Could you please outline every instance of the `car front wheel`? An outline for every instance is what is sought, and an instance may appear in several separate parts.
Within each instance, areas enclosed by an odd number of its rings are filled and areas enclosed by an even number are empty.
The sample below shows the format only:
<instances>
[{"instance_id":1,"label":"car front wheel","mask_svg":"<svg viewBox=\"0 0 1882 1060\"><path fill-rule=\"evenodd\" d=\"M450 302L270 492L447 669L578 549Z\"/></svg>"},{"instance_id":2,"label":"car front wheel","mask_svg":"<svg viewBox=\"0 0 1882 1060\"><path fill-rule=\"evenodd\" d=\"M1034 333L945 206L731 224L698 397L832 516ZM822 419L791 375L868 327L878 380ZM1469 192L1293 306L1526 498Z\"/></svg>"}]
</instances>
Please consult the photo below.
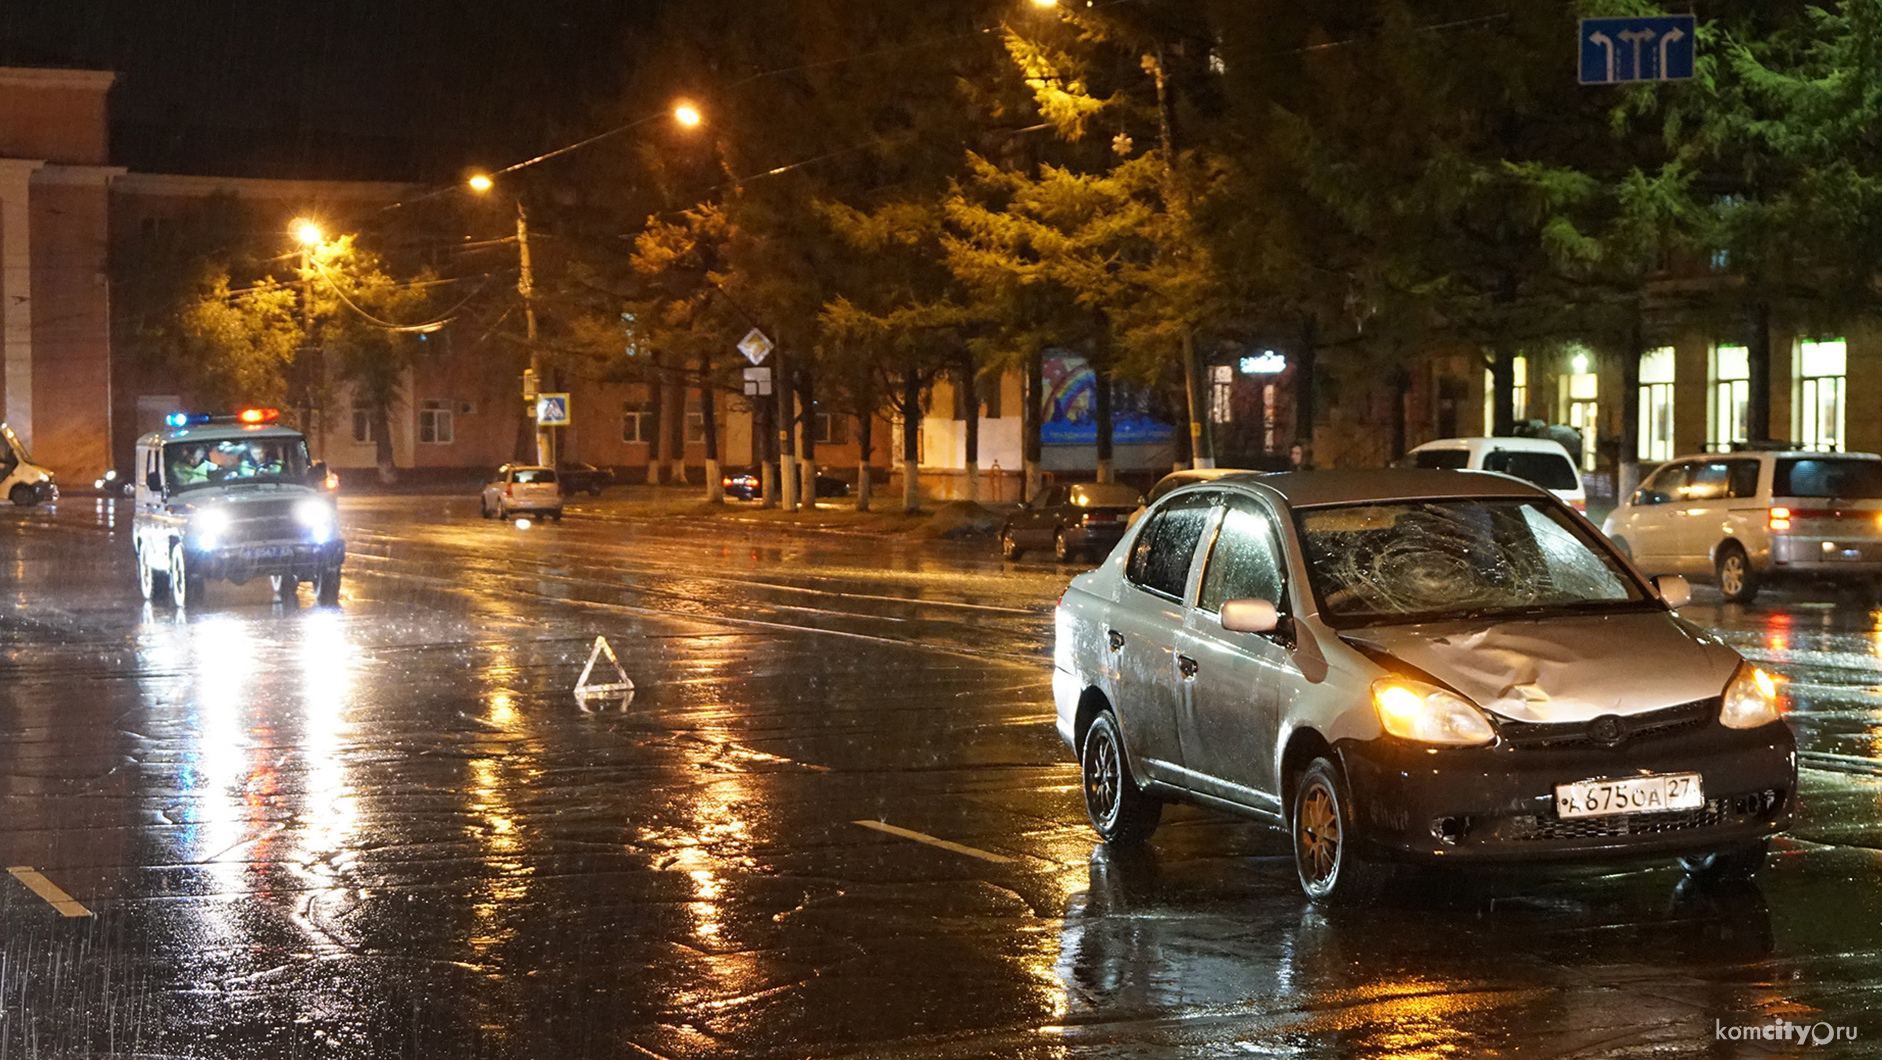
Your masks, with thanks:
<instances>
[{"instance_id":1,"label":"car front wheel","mask_svg":"<svg viewBox=\"0 0 1882 1060\"><path fill-rule=\"evenodd\" d=\"M1141 791L1130 773L1121 732L1111 711L1100 712L1088 728L1081 749L1082 784L1088 816L1094 828L1107 844L1126 846L1143 842L1152 834L1160 821L1163 802Z\"/></svg>"},{"instance_id":2,"label":"car front wheel","mask_svg":"<svg viewBox=\"0 0 1882 1060\"><path fill-rule=\"evenodd\" d=\"M1023 550L1016 542L1010 528L1003 531L1001 537L1001 551L1004 559L1011 561L1017 561L1023 556Z\"/></svg>"},{"instance_id":3,"label":"car front wheel","mask_svg":"<svg viewBox=\"0 0 1882 1060\"><path fill-rule=\"evenodd\" d=\"M1748 603L1756 596L1759 587L1756 573L1751 567L1747 556L1743 549L1735 545L1729 545L1720 550L1717 561L1717 573L1719 588L1727 600L1734 603Z\"/></svg>"},{"instance_id":4,"label":"car front wheel","mask_svg":"<svg viewBox=\"0 0 1882 1060\"><path fill-rule=\"evenodd\" d=\"M1749 879L1762 867L1768 856L1768 839L1722 850L1679 858L1681 867L1690 878L1703 881L1736 881Z\"/></svg>"},{"instance_id":5,"label":"car front wheel","mask_svg":"<svg viewBox=\"0 0 1882 1060\"><path fill-rule=\"evenodd\" d=\"M30 507L37 503L37 494L33 488L24 484L17 484L10 491L9 498L14 505L20 507Z\"/></svg>"},{"instance_id":6,"label":"car front wheel","mask_svg":"<svg viewBox=\"0 0 1882 1060\"><path fill-rule=\"evenodd\" d=\"M1357 851L1353 824L1357 816L1342 773L1334 763L1325 758L1316 758L1306 767L1296 784L1292 801L1291 832L1298 878L1305 893L1316 902L1347 903L1368 900L1376 895L1384 874L1382 868L1363 859Z\"/></svg>"},{"instance_id":7,"label":"car front wheel","mask_svg":"<svg viewBox=\"0 0 1882 1060\"><path fill-rule=\"evenodd\" d=\"M1056 559L1061 562L1067 562L1076 557L1076 551L1070 547L1065 532L1061 530L1055 534L1054 550Z\"/></svg>"}]
</instances>

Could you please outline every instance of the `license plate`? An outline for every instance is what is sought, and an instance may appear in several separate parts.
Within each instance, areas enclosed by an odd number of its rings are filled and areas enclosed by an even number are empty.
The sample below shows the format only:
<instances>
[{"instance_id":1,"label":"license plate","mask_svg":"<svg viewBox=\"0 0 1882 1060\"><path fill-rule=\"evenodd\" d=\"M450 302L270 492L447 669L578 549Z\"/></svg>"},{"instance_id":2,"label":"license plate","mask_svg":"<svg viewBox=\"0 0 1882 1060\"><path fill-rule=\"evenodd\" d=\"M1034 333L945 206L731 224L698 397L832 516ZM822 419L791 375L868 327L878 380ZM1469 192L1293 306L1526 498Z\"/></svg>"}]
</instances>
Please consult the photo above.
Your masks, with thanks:
<instances>
[{"instance_id":1,"label":"license plate","mask_svg":"<svg viewBox=\"0 0 1882 1060\"><path fill-rule=\"evenodd\" d=\"M1557 815L1564 818L1659 812L1702 808L1704 803L1700 774L1695 773L1680 773L1621 778L1598 778L1555 786Z\"/></svg>"},{"instance_id":2,"label":"license plate","mask_svg":"<svg viewBox=\"0 0 1882 1060\"><path fill-rule=\"evenodd\" d=\"M295 546L289 545L274 545L270 546L254 546L245 551L250 559L267 560L290 558L295 554Z\"/></svg>"}]
</instances>

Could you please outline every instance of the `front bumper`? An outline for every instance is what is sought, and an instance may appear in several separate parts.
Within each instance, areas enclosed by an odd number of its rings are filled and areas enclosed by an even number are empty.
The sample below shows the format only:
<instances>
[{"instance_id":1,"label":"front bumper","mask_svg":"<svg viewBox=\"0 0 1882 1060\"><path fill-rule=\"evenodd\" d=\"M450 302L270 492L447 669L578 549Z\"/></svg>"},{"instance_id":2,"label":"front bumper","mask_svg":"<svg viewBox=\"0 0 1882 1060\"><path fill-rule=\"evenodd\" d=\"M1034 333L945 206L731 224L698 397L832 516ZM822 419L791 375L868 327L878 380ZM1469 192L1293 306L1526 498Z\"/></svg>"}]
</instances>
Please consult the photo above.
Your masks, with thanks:
<instances>
[{"instance_id":1,"label":"front bumper","mask_svg":"<svg viewBox=\"0 0 1882 1060\"><path fill-rule=\"evenodd\" d=\"M343 540L336 539L322 544L290 541L227 545L207 550L195 548L188 554L195 568L204 578L229 580L238 584L259 576L292 574L304 580L311 580L322 571L341 566L344 561L345 549Z\"/></svg>"},{"instance_id":2,"label":"front bumper","mask_svg":"<svg viewBox=\"0 0 1882 1060\"><path fill-rule=\"evenodd\" d=\"M1752 730L1731 730L1711 720L1701 729L1614 749L1477 748L1434 749L1391 738L1344 742L1337 747L1360 815L1360 837L1367 847L1394 857L1438 861L1528 861L1693 852L1733 846L1777 834L1790 824L1796 807L1795 737L1782 721ZM1558 817L1554 801L1554 785L1594 778L1677 772L1699 772L1706 805L1694 810L1571 818Z\"/></svg>"}]
</instances>

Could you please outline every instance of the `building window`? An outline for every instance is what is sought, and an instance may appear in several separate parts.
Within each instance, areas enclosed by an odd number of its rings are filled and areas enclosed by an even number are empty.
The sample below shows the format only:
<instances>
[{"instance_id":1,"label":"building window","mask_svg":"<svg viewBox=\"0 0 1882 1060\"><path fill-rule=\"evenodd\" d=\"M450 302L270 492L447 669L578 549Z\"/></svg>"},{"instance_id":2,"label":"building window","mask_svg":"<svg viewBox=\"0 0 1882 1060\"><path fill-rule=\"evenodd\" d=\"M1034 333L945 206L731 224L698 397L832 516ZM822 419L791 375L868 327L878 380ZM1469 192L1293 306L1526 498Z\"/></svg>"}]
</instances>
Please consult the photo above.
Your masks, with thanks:
<instances>
[{"instance_id":1,"label":"building window","mask_svg":"<svg viewBox=\"0 0 1882 1060\"><path fill-rule=\"evenodd\" d=\"M1584 471L1594 471L1599 420L1598 411L1598 375L1593 372L1572 372L1562 378L1562 421L1579 432L1581 439L1580 463ZM1574 367L1588 367L1584 355L1577 355Z\"/></svg>"},{"instance_id":2,"label":"building window","mask_svg":"<svg viewBox=\"0 0 1882 1060\"><path fill-rule=\"evenodd\" d=\"M1519 421L1528 418L1528 402L1527 357L1517 356L1512 359L1512 420ZM1495 384L1493 371L1486 369L1484 375L1484 421L1483 436L1491 436L1494 432Z\"/></svg>"},{"instance_id":3,"label":"building window","mask_svg":"<svg viewBox=\"0 0 1882 1060\"><path fill-rule=\"evenodd\" d=\"M1232 408L1234 368L1228 365L1220 365L1211 367L1211 376L1209 410L1210 423L1227 424L1233 422Z\"/></svg>"},{"instance_id":4,"label":"building window","mask_svg":"<svg viewBox=\"0 0 1882 1060\"><path fill-rule=\"evenodd\" d=\"M705 438L704 415L700 412L687 412L685 426L685 443L690 444L704 444Z\"/></svg>"},{"instance_id":5,"label":"building window","mask_svg":"<svg viewBox=\"0 0 1882 1060\"><path fill-rule=\"evenodd\" d=\"M351 420L351 433L353 442L357 444L365 444L372 442L371 423L371 416L368 410L357 409L352 411Z\"/></svg>"},{"instance_id":6,"label":"building window","mask_svg":"<svg viewBox=\"0 0 1882 1060\"><path fill-rule=\"evenodd\" d=\"M1674 454L1673 424L1674 420L1673 387L1675 380L1674 350L1668 346L1642 353L1639 363L1639 391L1638 458L1644 461L1659 462L1671 459Z\"/></svg>"},{"instance_id":7,"label":"building window","mask_svg":"<svg viewBox=\"0 0 1882 1060\"><path fill-rule=\"evenodd\" d=\"M983 407L982 414L984 419L998 419L1002 417L1002 400L1005 381L1004 375L996 375L985 384L984 392L980 395Z\"/></svg>"},{"instance_id":8,"label":"building window","mask_svg":"<svg viewBox=\"0 0 1882 1060\"><path fill-rule=\"evenodd\" d=\"M446 400L424 400L419 411L418 442L432 444L450 444L454 441L453 420L454 403Z\"/></svg>"},{"instance_id":9,"label":"building window","mask_svg":"<svg viewBox=\"0 0 1882 1060\"><path fill-rule=\"evenodd\" d=\"M635 442L650 443L654 442L654 414L649 410L635 405L623 405L621 440L625 442Z\"/></svg>"},{"instance_id":10,"label":"building window","mask_svg":"<svg viewBox=\"0 0 1882 1060\"><path fill-rule=\"evenodd\" d=\"M1729 451L1734 443L1747 441L1749 437L1748 423L1750 378L1748 349L1743 346L1717 346L1713 349L1709 388L1708 429L1708 449L1712 451Z\"/></svg>"},{"instance_id":11,"label":"building window","mask_svg":"<svg viewBox=\"0 0 1882 1060\"><path fill-rule=\"evenodd\" d=\"M848 418L842 414L818 413L814 416L813 438L816 445L845 445L849 443Z\"/></svg>"},{"instance_id":12,"label":"building window","mask_svg":"<svg viewBox=\"0 0 1882 1060\"><path fill-rule=\"evenodd\" d=\"M1796 413L1796 438L1804 448L1839 452L1844 446L1847 350L1843 339L1821 341L1807 341L1799 343Z\"/></svg>"}]
</instances>

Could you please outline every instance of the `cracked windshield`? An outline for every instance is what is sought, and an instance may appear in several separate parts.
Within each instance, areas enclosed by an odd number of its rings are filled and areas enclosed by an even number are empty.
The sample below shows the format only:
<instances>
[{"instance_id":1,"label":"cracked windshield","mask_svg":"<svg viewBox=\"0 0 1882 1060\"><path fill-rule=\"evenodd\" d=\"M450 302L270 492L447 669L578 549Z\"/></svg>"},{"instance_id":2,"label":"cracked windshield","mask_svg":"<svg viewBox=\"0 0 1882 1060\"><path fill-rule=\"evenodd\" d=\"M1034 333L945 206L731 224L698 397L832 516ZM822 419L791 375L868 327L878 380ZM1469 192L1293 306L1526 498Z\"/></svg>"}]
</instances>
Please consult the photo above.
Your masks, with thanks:
<instances>
[{"instance_id":1,"label":"cracked windshield","mask_svg":"<svg viewBox=\"0 0 1882 1060\"><path fill-rule=\"evenodd\" d=\"M892 5L854 0L407 0L396 5L15 0L0 22L0 1060L518 1060L604 1058L1650 1058L1874 1055L1882 957L1882 491L1882 0L1529 0L984 0Z\"/></svg>"}]
</instances>

